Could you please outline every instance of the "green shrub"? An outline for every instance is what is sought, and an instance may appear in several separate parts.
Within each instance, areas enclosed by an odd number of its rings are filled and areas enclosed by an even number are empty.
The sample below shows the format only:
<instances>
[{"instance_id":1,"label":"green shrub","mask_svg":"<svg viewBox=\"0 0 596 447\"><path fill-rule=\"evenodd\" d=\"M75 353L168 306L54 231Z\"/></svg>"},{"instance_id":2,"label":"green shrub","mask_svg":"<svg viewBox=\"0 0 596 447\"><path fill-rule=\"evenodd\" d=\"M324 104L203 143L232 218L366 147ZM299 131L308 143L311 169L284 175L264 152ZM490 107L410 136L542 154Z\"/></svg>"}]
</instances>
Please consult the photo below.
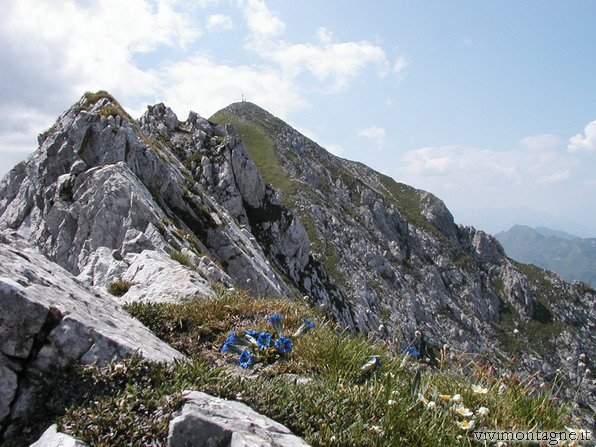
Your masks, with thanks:
<instances>
[{"instance_id":1,"label":"green shrub","mask_svg":"<svg viewBox=\"0 0 596 447\"><path fill-rule=\"evenodd\" d=\"M189 257L185 254L180 251L172 251L170 254L170 258L175 261L176 261L182 265L187 266L185 267L193 268L193 265Z\"/></svg>"},{"instance_id":2,"label":"green shrub","mask_svg":"<svg viewBox=\"0 0 596 447\"><path fill-rule=\"evenodd\" d=\"M134 284L133 282L123 280L120 278L112 282L107 285L107 290L112 296L120 297L127 293L128 291Z\"/></svg>"}]
</instances>

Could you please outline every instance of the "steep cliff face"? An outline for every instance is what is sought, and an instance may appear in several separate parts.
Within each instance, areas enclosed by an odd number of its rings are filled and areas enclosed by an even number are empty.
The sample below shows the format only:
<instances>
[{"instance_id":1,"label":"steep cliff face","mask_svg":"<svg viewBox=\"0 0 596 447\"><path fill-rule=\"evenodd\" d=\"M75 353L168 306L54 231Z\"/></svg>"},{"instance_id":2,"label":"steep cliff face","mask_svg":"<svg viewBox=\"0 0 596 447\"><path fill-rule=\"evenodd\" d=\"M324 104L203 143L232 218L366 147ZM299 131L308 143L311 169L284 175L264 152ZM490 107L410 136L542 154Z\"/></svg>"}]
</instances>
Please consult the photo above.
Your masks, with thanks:
<instances>
[{"instance_id":1,"label":"steep cliff face","mask_svg":"<svg viewBox=\"0 0 596 447\"><path fill-rule=\"evenodd\" d=\"M517 354L525 368L539 369L548 376L560 367L569 379L578 380L578 369L565 359L595 350L594 290L564 283L557 277L507 259L498 241L481 231L455 224L445 205L433 195L399 183L359 163L336 157L253 103L236 103L217 113L209 121L191 112L186 121L180 121L163 103L153 106L136 122L107 93L85 94L40 140L40 148L26 161L16 166L0 184L0 228L11 228L29 239L49 257L88 284L103 287L118 276L135 284L121 299L179 300L210 293L215 283L247 289L255 295L308 296L313 305L324 307L342 325L373 333L402 349L419 329L430 352L446 343L454 349L486 353L497 361ZM169 257L187 259L184 267Z\"/></svg>"}]
</instances>

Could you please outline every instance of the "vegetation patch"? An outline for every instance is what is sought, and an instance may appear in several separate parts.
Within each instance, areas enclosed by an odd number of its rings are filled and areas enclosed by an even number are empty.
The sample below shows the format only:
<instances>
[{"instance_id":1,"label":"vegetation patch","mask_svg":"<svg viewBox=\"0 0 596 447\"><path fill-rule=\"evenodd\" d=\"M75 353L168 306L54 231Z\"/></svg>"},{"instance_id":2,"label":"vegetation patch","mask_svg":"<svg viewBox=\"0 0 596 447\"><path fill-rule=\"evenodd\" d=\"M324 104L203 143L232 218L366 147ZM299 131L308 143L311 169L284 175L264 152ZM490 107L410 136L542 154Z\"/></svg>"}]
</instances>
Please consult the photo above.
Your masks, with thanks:
<instances>
[{"instance_id":1,"label":"vegetation patch","mask_svg":"<svg viewBox=\"0 0 596 447\"><path fill-rule=\"evenodd\" d=\"M118 279L112 282L107 285L107 292L114 296L120 297L127 293L128 291L134 284L133 282L124 280L122 278L118 278Z\"/></svg>"},{"instance_id":2,"label":"vegetation patch","mask_svg":"<svg viewBox=\"0 0 596 447\"><path fill-rule=\"evenodd\" d=\"M392 352L363 335L352 335L339 331L330 323L315 315L317 327L297 338L290 354L270 365L255 364L250 378L238 373L236 356L218 352L230 330L241 333L244 329L262 325L262 330L268 329L267 316L277 312L284 315L284 330L295 331L302 323L300 317L311 311L305 304L281 300L252 299L242 292L231 292L220 289L216 297L183 304L130 304L127 309L162 338L190 356L190 360L171 364L149 363L136 357L104 367L90 366L77 370L80 387L59 423L61 429L94 446L163 445L169 417L179 408L181 391L188 389L198 390L229 399L241 400L256 410L286 425L313 446L473 445L469 428L515 428L521 430L536 427L563 428L567 411L548 386L540 388L532 378L520 380L512 376L502 376L491 368L464 355L453 359L439 358L439 369L416 361L417 351L410 349L408 357ZM368 361L374 353L380 362Z\"/></svg>"},{"instance_id":3,"label":"vegetation patch","mask_svg":"<svg viewBox=\"0 0 596 447\"><path fill-rule=\"evenodd\" d=\"M211 119L214 123L221 124L231 123L239 135L252 160L258 168L259 172L267 183L271 183L274 188L280 190L289 196L295 193L299 186L299 183L291 179L286 172L282 169L275 147L275 143L266 130L257 124L239 117L231 113L222 111L214 115Z\"/></svg>"},{"instance_id":4,"label":"vegetation patch","mask_svg":"<svg viewBox=\"0 0 596 447\"><path fill-rule=\"evenodd\" d=\"M194 267L188 255L180 251L172 251L170 254L170 258L175 261L176 261L182 265L188 267L188 268L192 268Z\"/></svg>"},{"instance_id":5,"label":"vegetation patch","mask_svg":"<svg viewBox=\"0 0 596 447\"><path fill-rule=\"evenodd\" d=\"M397 182L389 176L378 174L385 191L382 192L386 199L396 207L404 216L409 222L430 232L443 240L446 240L446 236L432 224L426 218L422 213L421 200L420 194L417 189L405 184Z\"/></svg>"},{"instance_id":6,"label":"vegetation patch","mask_svg":"<svg viewBox=\"0 0 596 447\"><path fill-rule=\"evenodd\" d=\"M124 120L128 120L131 124L135 121L123 108L117 100L110 94L103 90L95 92L86 92L84 96L89 106L85 108L87 110L91 107L98 101L102 99L108 99L110 103L103 107L100 112L103 116L107 117L111 115L120 116Z\"/></svg>"}]
</instances>

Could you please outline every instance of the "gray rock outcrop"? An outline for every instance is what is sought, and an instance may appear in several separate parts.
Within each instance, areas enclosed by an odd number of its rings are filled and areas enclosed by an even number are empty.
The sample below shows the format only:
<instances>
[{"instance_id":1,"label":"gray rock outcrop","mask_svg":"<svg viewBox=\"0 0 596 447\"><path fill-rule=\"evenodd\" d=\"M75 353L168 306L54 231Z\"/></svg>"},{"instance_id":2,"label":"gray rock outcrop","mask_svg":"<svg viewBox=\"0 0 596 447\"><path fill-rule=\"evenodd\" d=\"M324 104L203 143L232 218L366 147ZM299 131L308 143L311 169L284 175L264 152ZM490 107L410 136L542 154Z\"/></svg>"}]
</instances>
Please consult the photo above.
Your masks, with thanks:
<instances>
[{"instance_id":1,"label":"gray rock outcrop","mask_svg":"<svg viewBox=\"0 0 596 447\"><path fill-rule=\"evenodd\" d=\"M29 415L38 403L38 392L51 381L53 376L76 362L102 364L136 353L154 361L171 361L184 356L159 340L137 320L131 317L106 293L91 289L55 263L50 261L15 233L5 231L0 233L0 328L0 428L5 438L9 437L21 420Z\"/></svg>"},{"instance_id":2,"label":"gray rock outcrop","mask_svg":"<svg viewBox=\"0 0 596 447\"><path fill-rule=\"evenodd\" d=\"M170 423L168 441L168 447L266 447L304 447L309 446L303 440L292 434L289 429L267 417L256 412L246 405L235 401L229 401L192 390L184 395L184 405L180 413Z\"/></svg>"},{"instance_id":3,"label":"gray rock outcrop","mask_svg":"<svg viewBox=\"0 0 596 447\"><path fill-rule=\"evenodd\" d=\"M57 431L57 426L54 424L47 429L43 434L39 440L34 443L29 446L31 447L88 447L86 444L68 435L61 433Z\"/></svg>"}]
</instances>

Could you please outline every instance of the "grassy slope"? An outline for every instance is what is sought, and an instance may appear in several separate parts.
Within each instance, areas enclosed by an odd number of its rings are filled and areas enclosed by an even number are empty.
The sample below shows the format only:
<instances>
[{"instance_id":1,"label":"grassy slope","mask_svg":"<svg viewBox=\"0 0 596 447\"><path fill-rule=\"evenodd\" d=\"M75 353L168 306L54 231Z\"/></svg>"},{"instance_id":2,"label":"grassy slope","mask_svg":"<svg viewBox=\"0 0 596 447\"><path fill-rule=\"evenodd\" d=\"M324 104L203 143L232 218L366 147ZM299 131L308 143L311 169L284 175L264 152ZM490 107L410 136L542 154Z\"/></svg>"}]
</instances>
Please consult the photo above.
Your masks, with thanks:
<instances>
[{"instance_id":1,"label":"grassy slope","mask_svg":"<svg viewBox=\"0 0 596 447\"><path fill-rule=\"evenodd\" d=\"M192 360L168 366L163 364L148 364L137 358L102 368L88 367L79 371L75 382L78 396L59 422L60 428L96 446L145 445L151 442L164 442L167 432L167 420L179 406L180 392L186 389L197 389L230 399L240 399L259 411L283 423L314 446L324 446L473 445L469 434L455 424L465 419L454 412L454 404L440 399L439 394L461 394L466 407L475 412L481 405L489 409L488 416L474 416L477 425L483 427L528 429L533 426L553 428L564 426L565 408L544 388L540 391L532 379L521 382L514 378L503 378L481 363L472 362L463 355L443 363L440 369L431 369L415 362L408 362L401 367L402 358L362 335L356 336L337 332L333 326L317 317L317 328L295 340L293 354L268 366L256 365L249 381L239 371L234 354L219 354L218 348L231 330L254 329L267 330L266 316L276 312L283 313L286 329L297 329L302 315L312 316L312 310L302 304L283 300L251 299L241 293L221 291L217 297L184 304L137 304L129 306L130 311L162 338L189 355ZM372 353L380 355L383 367L365 375L360 369ZM428 409L418 397L419 393L436 403L436 409ZM482 384L489 390L485 395L472 392L473 384ZM413 394L411 388L418 369L421 373L420 385ZM295 381L288 373L304 377L306 381ZM507 386L503 393L497 392L502 385Z\"/></svg>"}]
</instances>

